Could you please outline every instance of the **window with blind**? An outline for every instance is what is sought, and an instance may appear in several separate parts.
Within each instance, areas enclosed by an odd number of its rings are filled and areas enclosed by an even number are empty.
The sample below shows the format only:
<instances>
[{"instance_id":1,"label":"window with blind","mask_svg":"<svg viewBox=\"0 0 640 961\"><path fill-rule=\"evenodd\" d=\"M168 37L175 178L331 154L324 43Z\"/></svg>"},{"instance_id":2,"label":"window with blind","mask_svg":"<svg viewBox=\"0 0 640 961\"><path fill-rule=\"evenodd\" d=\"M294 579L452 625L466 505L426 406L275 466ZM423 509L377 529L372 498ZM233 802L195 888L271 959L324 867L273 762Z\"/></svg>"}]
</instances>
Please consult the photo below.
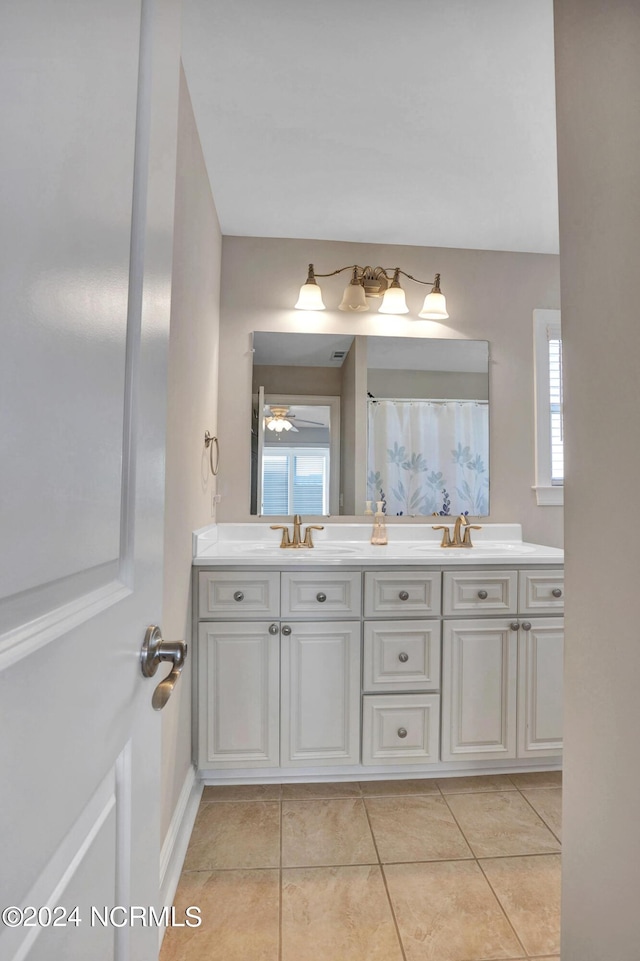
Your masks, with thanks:
<instances>
[{"instance_id":1,"label":"window with blind","mask_svg":"<svg viewBox=\"0 0 640 961\"><path fill-rule=\"evenodd\" d=\"M535 407L536 417L536 477L534 486L539 506L559 505L563 503L564 465L563 422L563 389L562 344L560 320L560 311L551 309L534 310Z\"/></svg>"},{"instance_id":2,"label":"window with blind","mask_svg":"<svg viewBox=\"0 0 640 961\"><path fill-rule=\"evenodd\" d=\"M277 450L272 451L265 447L263 459L262 494L263 498L262 511L263 515L285 515L298 513L309 515L329 514L329 450L325 448L299 448L279 446Z\"/></svg>"}]
</instances>

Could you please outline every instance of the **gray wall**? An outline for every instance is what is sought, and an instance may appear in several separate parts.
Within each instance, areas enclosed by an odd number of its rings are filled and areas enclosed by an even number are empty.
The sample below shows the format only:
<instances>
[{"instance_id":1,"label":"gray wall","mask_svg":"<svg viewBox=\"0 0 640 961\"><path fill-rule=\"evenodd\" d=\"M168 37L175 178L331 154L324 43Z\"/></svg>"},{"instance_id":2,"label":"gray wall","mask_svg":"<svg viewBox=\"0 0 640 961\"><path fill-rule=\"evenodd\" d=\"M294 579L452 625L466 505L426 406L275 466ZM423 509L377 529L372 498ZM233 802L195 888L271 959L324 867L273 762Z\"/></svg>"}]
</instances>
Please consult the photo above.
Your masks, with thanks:
<instances>
[{"instance_id":1,"label":"gray wall","mask_svg":"<svg viewBox=\"0 0 640 961\"><path fill-rule=\"evenodd\" d=\"M640 646L637 627L639 522L636 510L640 472L638 360L640 356L640 329L638 303L638 259L640 248L640 9L637 2L621 0L555 0L556 33L562 307L565 370L566 518L565 799L563 838L563 912L562 961L636 961L640 955L640 851L638 733L640 729Z\"/></svg>"},{"instance_id":2,"label":"gray wall","mask_svg":"<svg viewBox=\"0 0 640 961\"><path fill-rule=\"evenodd\" d=\"M220 261L221 257L221 236L184 75L181 75L180 92L170 339L169 349L163 614L163 635L169 639L186 639L192 652L177 688L162 713L162 765L161 836L164 840L191 763L191 670L194 662L191 635L190 577L192 553L191 531L212 522L211 503L216 481L209 475L203 444L205 428L216 433Z\"/></svg>"},{"instance_id":3,"label":"gray wall","mask_svg":"<svg viewBox=\"0 0 640 961\"><path fill-rule=\"evenodd\" d=\"M220 343L221 466L219 484L222 499L218 517L225 521L250 521L249 438L252 357L250 333L254 330L323 332L489 340L490 346L491 452L491 521L521 521L526 539L560 547L562 543L562 507L537 507L534 494L533 311L536 307L560 307L558 256L442 248L428 248L289 239L225 237L223 241ZM396 265L425 280L440 271L451 317L445 324L416 319L426 290L407 280L405 288L411 313L403 317L383 316L374 311L358 315L337 311L346 279L340 276L321 282L328 310L314 313L293 310L309 262L314 262L319 273L348 263Z\"/></svg>"}]
</instances>

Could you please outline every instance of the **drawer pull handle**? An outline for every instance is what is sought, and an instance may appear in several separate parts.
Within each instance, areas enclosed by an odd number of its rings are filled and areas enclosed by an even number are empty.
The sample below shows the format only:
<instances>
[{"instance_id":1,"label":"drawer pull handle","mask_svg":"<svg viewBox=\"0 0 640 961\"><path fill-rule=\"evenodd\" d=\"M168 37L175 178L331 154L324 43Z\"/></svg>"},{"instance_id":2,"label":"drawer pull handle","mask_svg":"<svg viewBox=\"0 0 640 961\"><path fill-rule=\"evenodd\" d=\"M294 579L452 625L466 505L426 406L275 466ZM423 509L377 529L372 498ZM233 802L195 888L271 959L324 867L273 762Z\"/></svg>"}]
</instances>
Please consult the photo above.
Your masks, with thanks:
<instances>
[{"instance_id":1,"label":"drawer pull handle","mask_svg":"<svg viewBox=\"0 0 640 961\"><path fill-rule=\"evenodd\" d=\"M515 621L510 623L510 630L515 631L519 630L520 626L519 621Z\"/></svg>"},{"instance_id":2,"label":"drawer pull handle","mask_svg":"<svg viewBox=\"0 0 640 961\"><path fill-rule=\"evenodd\" d=\"M401 652L398 656L399 661L403 663L407 662L409 658L409 655L405 652Z\"/></svg>"},{"instance_id":3,"label":"drawer pull handle","mask_svg":"<svg viewBox=\"0 0 640 961\"><path fill-rule=\"evenodd\" d=\"M287 625L284 625L281 630L283 635L287 636L291 635L292 631L291 627Z\"/></svg>"},{"instance_id":4,"label":"drawer pull handle","mask_svg":"<svg viewBox=\"0 0 640 961\"><path fill-rule=\"evenodd\" d=\"M409 595L408 591L404 590L403 590L401 591L400 591L398 596L401 601L405 601L409 599Z\"/></svg>"},{"instance_id":5,"label":"drawer pull handle","mask_svg":"<svg viewBox=\"0 0 640 961\"><path fill-rule=\"evenodd\" d=\"M554 588L551 593L552 593L553 597L558 598L562 597L562 590L559 588Z\"/></svg>"},{"instance_id":6,"label":"drawer pull handle","mask_svg":"<svg viewBox=\"0 0 640 961\"><path fill-rule=\"evenodd\" d=\"M479 599L483 600L487 598L488 594L487 590L482 589L477 592L477 595Z\"/></svg>"},{"instance_id":7,"label":"drawer pull handle","mask_svg":"<svg viewBox=\"0 0 640 961\"><path fill-rule=\"evenodd\" d=\"M531 626L531 622L526 621L522 621L522 630L527 631L531 630L532 624Z\"/></svg>"},{"instance_id":8,"label":"drawer pull handle","mask_svg":"<svg viewBox=\"0 0 640 961\"><path fill-rule=\"evenodd\" d=\"M236 591L233 596L233 597L236 602L240 602L244 600L244 593L241 591Z\"/></svg>"},{"instance_id":9,"label":"drawer pull handle","mask_svg":"<svg viewBox=\"0 0 640 961\"><path fill-rule=\"evenodd\" d=\"M327 596L324 592L319 592L316 596L316 600L321 603L323 603L327 600Z\"/></svg>"},{"instance_id":10,"label":"drawer pull handle","mask_svg":"<svg viewBox=\"0 0 640 961\"><path fill-rule=\"evenodd\" d=\"M408 733L406 728L402 727L400 727L397 732L398 737L402 739L406 738Z\"/></svg>"},{"instance_id":11,"label":"drawer pull handle","mask_svg":"<svg viewBox=\"0 0 640 961\"><path fill-rule=\"evenodd\" d=\"M278 625L274 623L273 623L269 626L268 630L270 635L277 635L279 630Z\"/></svg>"}]
</instances>

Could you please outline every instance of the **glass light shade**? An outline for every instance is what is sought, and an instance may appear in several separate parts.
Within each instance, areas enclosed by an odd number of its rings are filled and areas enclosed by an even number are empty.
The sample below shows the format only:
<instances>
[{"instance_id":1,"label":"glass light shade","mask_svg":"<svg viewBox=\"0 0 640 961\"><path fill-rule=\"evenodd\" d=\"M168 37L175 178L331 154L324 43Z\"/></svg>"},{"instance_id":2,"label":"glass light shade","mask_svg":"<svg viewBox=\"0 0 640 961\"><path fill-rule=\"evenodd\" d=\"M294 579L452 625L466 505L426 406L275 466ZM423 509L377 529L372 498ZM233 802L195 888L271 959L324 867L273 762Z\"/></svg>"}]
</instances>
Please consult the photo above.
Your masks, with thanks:
<instances>
[{"instance_id":1,"label":"glass light shade","mask_svg":"<svg viewBox=\"0 0 640 961\"><path fill-rule=\"evenodd\" d=\"M291 422L282 418L274 418L267 423L267 428L278 433L291 430L292 426Z\"/></svg>"},{"instance_id":2,"label":"glass light shade","mask_svg":"<svg viewBox=\"0 0 640 961\"><path fill-rule=\"evenodd\" d=\"M385 291L381 305L378 312L388 314L404 314L410 312L406 304L406 300L404 290L400 287L391 286Z\"/></svg>"},{"instance_id":3,"label":"glass light shade","mask_svg":"<svg viewBox=\"0 0 640 961\"><path fill-rule=\"evenodd\" d=\"M324 310L326 309L322 299L321 289L317 283L305 283L300 289L299 299L295 305L295 309L308 310Z\"/></svg>"},{"instance_id":4,"label":"glass light shade","mask_svg":"<svg viewBox=\"0 0 640 961\"><path fill-rule=\"evenodd\" d=\"M345 289L342 300L338 308L343 311L350 311L363 312L369 310L369 306L366 300L365 291L362 284L351 282Z\"/></svg>"},{"instance_id":5,"label":"glass light shade","mask_svg":"<svg viewBox=\"0 0 640 961\"><path fill-rule=\"evenodd\" d=\"M424 319L440 320L449 318L446 308L446 301L443 293L431 291L426 297L422 308L418 316Z\"/></svg>"}]
</instances>

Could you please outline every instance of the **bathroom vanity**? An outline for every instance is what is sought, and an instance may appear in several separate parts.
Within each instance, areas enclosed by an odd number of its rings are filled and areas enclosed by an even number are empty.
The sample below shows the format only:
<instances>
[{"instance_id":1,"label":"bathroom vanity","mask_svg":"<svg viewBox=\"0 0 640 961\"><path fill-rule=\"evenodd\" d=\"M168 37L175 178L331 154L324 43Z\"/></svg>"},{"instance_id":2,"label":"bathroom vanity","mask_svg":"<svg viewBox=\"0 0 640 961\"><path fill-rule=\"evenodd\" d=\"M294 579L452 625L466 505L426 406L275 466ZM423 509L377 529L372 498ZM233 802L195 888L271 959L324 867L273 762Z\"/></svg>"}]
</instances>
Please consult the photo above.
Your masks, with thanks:
<instances>
[{"instance_id":1,"label":"bathroom vanity","mask_svg":"<svg viewBox=\"0 0 640 961\"><path fill-rule=\"evenodd\" d=\"M485 525L475 533L471 549L444 549L430 525L390 525L387 546L370 545L370 524L329 524L315 533L314 549L280 549L278 533L261 524L222 524L194 534L194 601L196 758L200 776L208 782L344 779L526 770L559 766L562 741L563 551L522 542L520 525Z\"/></svg>"}]
</instances>

